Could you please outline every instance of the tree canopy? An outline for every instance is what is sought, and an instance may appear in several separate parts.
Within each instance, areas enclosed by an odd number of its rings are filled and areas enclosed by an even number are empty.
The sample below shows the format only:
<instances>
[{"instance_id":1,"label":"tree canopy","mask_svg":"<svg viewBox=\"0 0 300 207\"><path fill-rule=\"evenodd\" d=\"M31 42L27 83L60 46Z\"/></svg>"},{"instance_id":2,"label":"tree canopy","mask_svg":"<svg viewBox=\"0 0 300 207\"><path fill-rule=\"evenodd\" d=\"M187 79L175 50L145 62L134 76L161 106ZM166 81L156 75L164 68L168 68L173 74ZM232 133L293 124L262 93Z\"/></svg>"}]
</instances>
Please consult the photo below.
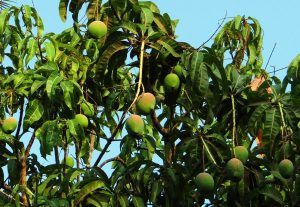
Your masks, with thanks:
<instances>
[{"instance_id":1,"label":"tree canopy","mask_svg":"<svg viewBox=\"0 0 300 207\"><path fill-rule=\"evenodd\" d=\"M0 202L2 206L86 206L90 207L111 206L127 207L160 206L166 207L177 206L300 206L300 113L299 106L300 100L299 55L292 60L283 79L267 73L263 66L262 48L263 44L262 29L257 19L239 15L229 20L218 30L211 45L204 44L195 49L189 43L176 41L176 26L178 21L173 19L166 13L162 14L157 6L150 1L126 0L60 0L58 7L61 21L72 18L74 25L59 33L45 33L43 22L35 8L27 5L19 7L0 3L0 8L6 7L0 14L0 116L1 120L0 135ZM54 157L54 162L42 162L38 154L32 152L32 144L38 141L42 158ZM113 149L116 142L119 149L118 155L107 159L104 155ZM112 172L105 172L102 167L111 163Z\"/></svg>"}]
</instances>

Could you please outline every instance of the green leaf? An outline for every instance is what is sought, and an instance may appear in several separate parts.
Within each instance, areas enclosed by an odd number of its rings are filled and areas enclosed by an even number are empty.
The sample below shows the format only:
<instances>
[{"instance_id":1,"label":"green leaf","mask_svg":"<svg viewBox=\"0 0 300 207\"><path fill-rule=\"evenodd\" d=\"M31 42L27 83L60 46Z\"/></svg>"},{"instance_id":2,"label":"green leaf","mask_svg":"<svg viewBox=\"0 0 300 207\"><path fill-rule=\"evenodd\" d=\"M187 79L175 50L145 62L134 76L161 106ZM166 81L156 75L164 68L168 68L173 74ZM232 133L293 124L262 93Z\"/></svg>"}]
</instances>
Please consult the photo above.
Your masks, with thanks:
<instances>
[{"instance_id":1,"label":"green leaf","mask_svg":"<svg viewBox=\"0 0 300 207\"><path fill-rule=\"evenodd\" d=\"M77 176L82 175L83 175L87 172L85 170L81 169L70 169L68 173L69 181L73 181L78 178L77 177Z\"/></svg>"},{"instance_id":2,"label":"green leaf","mask_svg":"<svg viewBox=\"0 0 300 207\"><path fill-rule=\"evenodd\" d=\"M98 11L100 11L101 2L103 1L100 0L90 0L87 8L86 13L88 20L95 18L96 18L96 7L97 1L99 2L98 5Z\"/></svg>"},{"instance_id":3,"label":"green leaf","mask_svg":"<svg viewBox=\"0 0 300 207\"><path fill-rule=\"evenodd\" d=\"M97 200L90 197L88 199L87 197L86 203L88 206L101 207L103 207L103 204L99 203Z\"/></svg>"},{"instance_id":4,"label":"green leaf","mask_svg":"<svg viewBox=\"0 0 300 207\"><path fill-rule=\"evenodd\" d=\"M281 174L277 171L270 171L271 175L272 175L277 179L283 183L283 185L287 185L287 179L283 178Z\"/></svg>"},{"instance_id":5,"label":"green leaf","mask_svg":"<svg viewBox=\"0 0 300 207\"><path fill-rule=\"evenodd\" d=\"M19 172L20 170L20 162L19 164L18 160L14 159L9 159L7 163L7 166L8 176L10 180L14 185L18 183L20 178L20 174L16 172Z\"/></svg>"},{"instance_id":6,"label":"green leaf","mask_svg":"<svg viewBox=\"0 0 300 207\"><path fill-rule=\"evenodd\" d=\"M94 108L94 106L90 103L85 100L80 104L82 105L80 105L82 112L83 110L83 114L84 114L88 117L93 117L94 113L95 113Z\"/></svg>"},{"instance_id":7,"label":"green leaf","mask_svg":"<svg viewBox=\"0 0 300 207\"><path fill-rule=\"evenodd\" d=\"M11 13L10 14L9 9L4 9L6 10L2 10L0 14L0 34L4 34L5 28L6 30L7 23L10 17Z\"/></svg>"},{"instance_id":8,"label":"green leaf","mask_svg":"<svg viewBox=\"0 0 300 207\"><path fill-rule=\"evenodd\" d=\"M48 126L46 135L46 139L44 139L44 143L41 146L42 150L43 148L43 153L40 154L42 154L44 158L46 158L46 154L50 155L52 150L53 150L53 147L59 145L58 140L60 136L60 132L57 125L57 120L50 122L49 126Z\"/></svg>"},{"instance_id":9,"label":"green leaf","mask_svg":"<svg viewBox=\"0 0 300 207\"><path fill-rule=\"evenodd\" d=\"M42 117L44 113L44 108L42 104L38 99L34 99L34 100L29 102L24 119L24 129L28 129L32 124L40 120Z\"/></svg>"},{"instance_id":10,"label":"green leaf","mask_svg":"<svg viewBox=\"0 0 300 207\"><path fill-rule=\"evenodd\" d=\"M248 44L248 52L247 50L248 54L248 58L247 65L252 65L254 64L257 57L257 53L255 45L253 43L249 43L251 44Z\"/></svg>"},{"instance_id":11,"label":"green leaf","mask_svg":"<svg viewBox=\"0 0 300 207\"><path fill-rule=\"evenodd\" d=\"M300 70L300 54L298 54L291 62L288 67L287 75L290 79L292 78L298 80L299 78L300 72L299 68Z\"/></svg>"},{"instance_id":12,"label":"green leaf","mask_svg":"<svg viewBox=\"0 0 300 207\"><path fill-rule=\"evenodd\" d=\"M257 19L253 18L254 17L249 17L248 19L253 21L254 24L251 25L254 31L254 40L258 38L261 39L262 39L261 35L262 31L261 33L262 30L260 25Z\"/></svg>"},{"instance_id":13,"label":"green leaf","mask_svg":"<svg viewBox=\"0 0 300 207\"><path fill-rule=\"evenodd\" d=\"M120 42L115 42L109 45L109 47L101 54L100 59L97 65L100 69L100 70L96 72L104 72L104 69L106 69L110 60L111 57L117 52L128 48L128 47L125 43L118 41Z\"/></svg>"},{"instance_id":14,"label":"green leaf","mask_svg":"<svg viewBox=\"0 0 300 207\"><path fill-rule=\"evenodd\" d=\"M261 118L263 114L265 111L269 106L268 104L261 104L257 106L251 115L248 121L248 124L249 128L254 128L255 125L257 121L261 120Z\"/></svg>"},{"instance_id":15,"label":"green leaf","mask_svg":"<svg viewBox=\"0 0 300 207\"><path fill-rule=\"evenodd\" d=\"M226 147L227 146L226 144L226 140L223 135L222 137L220 134L214 133L212 134L206 135L207 138L216 140L218 143L219 144L220 144Z\"/></svg>"},{"instance_id":16,"label":"green leaf","mask_svg":"<svg viewBox=\"0 0 300 207\"><path fill-rule=\"evenodd\" d=\"M232 20L233 24L233 28L236 30L240 30L240 28L242 24L242 19L243 17L239 15L238 15Z\"/></svg>"},{"instance_id":17,"label":"green leaf","mask_svg":"<svg viewBox=\"0 0 300 207\"><path fill-rule=\"evenodd\" d=\"M154 17L154 19L153 19L155 23L159 29L161 31L167 34L171 34L172 33L172 29L165 19L161 15L157 13L153 13Z\"/></svg>"},{"instance_id":18,"label":"green leaf","mask_svg":"<svg viewBox=\"0 0 300 207\"><path fill-rule=\"evenodd\" d=\"M54 72L58 72L59 70L57 63L53 62L48 62L44 64L45 65L40 66L36 72L39 73L43 73L50 74Z\"/></svg>"},{"instance_id":19,"label":"green leaf","mask_svg":"<svg viewBox=\"0 0 300 207\"><path fill-rule=\"evenodd\" d=\"M55 145L58 145L58 140L60 136L60 131L57 126L57 121L55 120L53 121L46 121L36 132L36 136L40 141L41 144L40 149L41 154L43 158L46 158L46 155L50 155L52 150Z\"/></svg>"},{"instance_id":20,"label":"green leaf","mask_svg":"<svg viewBox=\"0 0 300 207\"><path fill-rule=\"evenodd\" d=\"M119 20L121 20L123 15L127 8L127 1L125 0L121 1L119 0L111 0L110 2L117 15Z\"/></svg>"},{"instance_id":21,"label":"green leaf","mask_svg":"<svg viewBox=\"0 0 300 207\"><path fill-rule=\"evenodd\" d=\"M122 21L120 24L112 28L111 29L112 33L113 31L117 31L120 28L126 29L127 30L134 34L138 34L138 33L137 29L136 24L132 23L134 22L128 21Z\"/></svg>"},{"instance_id":22,"label":"green leaf","mask_svg":"<svg viewBox=\"0 0 300 207\"><path fill-rule=\"evenodd\" d=\"M106 188L106 186L104 182L99 180L95 180L97 181L92 181L83 186L80 190L75 196L74 202L74 206L78 206L81 201L89 194L100 188Z\"/></svg>"},{"instance_id":23,"label":"green leaf","mask_svg":"<svg viewBox=\"0 0 300 207\"><path fill-rule=\"evenodd\" d=\"M69 202L68 200L64 199L57 198L53 198L49 200L47 200L47 205L45 206L58 207L70 207Z\"/></svg>"},{"instance_id":24,"label":"green leaf","mask_svg":"<svg viewBox=\"0 0 300 207\"><path fill-rule=\"evenodd\" d=\"M142 198L138 196L132 196L132 200L135 207L144 207L145 206L144 202Z\"/></svg>"},{"instance_id":25,"label":"green leaf","mask_svg":"<svg viewBox=\"0 0 300 207\"><path fill-rule=\"evenodd\" d=\"M36 39L31 39L28 41L27 48L27 52L28 50L27 55L25 61L26 66L29 62L35 55L38 48L38 43Z\"/></svg>"},{"instance_id":26,"label":"green leaf","mask_svg":"<svg viewBox=\"0 0 300 207\"><path fill-rule=\"evenodd\" d=\"M274 152L274 145L276 142L276 137L280 131L280 124L281 122L279 110L277 108L274 108L266 110L265 119L265 123L264 121L265 126L263 130L263 143L267 149L267 151L271 156Z\"/></svg>"},{"instance_id":27,"label":"green leaf","mask_svg":"<svg viewBox=\"0 0 300 207\"><path fill-rule=\"evenodd\" d=\"M139 1L138 3L141 7L145 7L149 9L154 13L154 12L156 13L160 13L160 11L156 4L151 1Z\"/></svg>"},{"instance_id":28,"label":"green leaf","mask_svg":"<svg viewBox=\"0 0 300 207\"><path fill-rule=\"evenodd\" d=\"M76 138L77 139L79 138L82 142L84 139L84 133L83 129L78 123L78 122L73 119L69 119L71 120L68 120L67 125L68 123L68 128L70 132L70 134Z\"/></svg>"},{"instance_id":29,"label":"green leaf","mask_svg":"<svg viewBox=\"0 0 300 207\"><path fill-rule=\"evenodd\" d=\"M52 43L46 42L44 43L46 52L47 58L49 61L54 61L56 54L55 47Z\"/></svg>"},{"instance_id":30,"label":"green leaf","mask_svg":"<svg viewBox=\"0 0 300 207\"><path fill-rule=\"evenodd\" d=\"M207 158L212 161L214 165L217 165L217 163L214 157L214 153L212 153L206 142L207 141L202 138L204 137L200 137L201 140L206 154L207 154ZM222 156L219 157L222 159ZM211 145L213 145L212 142Z\"/></svg>"},{"instance_id":31,"label":"green leaf","mask_svg":"<svg viewBox=\"0 0 300 207\"><path fill-rule=\"evenodd\" d=\"M92 62L96 61L99 55L99 50L97 44L94 39L88 39L85 44L85 46L87 53L88 57L90 58Z\"/></svg>"},{"instance_id":32,"label":"green leaf","mask_svg":"<svg viewBox=\"0 0 300 207\"><path fill-rule=\"evenodd\" d=\"M159 44L169 52L175 57L179 58L180 56L178 52L179 52L178 50L179 48L178 43L174 40L172 40L172 39L165 36L164 36L158 40L157 41L158 45Z\"/></svg>"},{"instance_id":33,"label":"green leaf","mask_svg":"<svg viewBox=\"0 0 300 207\"><path fill-rule=\"evenodd\" d=\"M142 23L146 26L150 26L152 24L154 17L152 11L150 9L143 7L141 7L141 13Z\"/></svg>"},{"instance_id":34,"label":"green leaf","mask_svg":"<svg viewBox=\"0 0 300 207\"><path fill-rule=\"evenodd\" d=\"M1 142L4 142L10 145L11 147L14 146L16 139L14 138L15 137L9 134L5 134L4 132L0 131L0 138Z\"/></svg>"},{"instance_id":35,"label":"green leaf","mask_svg":"<svg viewBox=\"0 0 300 207\"><path fill-rule=\"evenodd\" d=\"M35 21L37 28L37 35L38 37L42 37L44 30L44 26L41 18L38 14L35 8L31 8L32 10L32 16L35 20Z\"/></svg>"},{"instance_id":36,"label":"green leaf","mask_svg":"<svg viewBox=\"0 0 300 207\"><path fill-rule=\"evenodd\" d=\"M118 200L121 206L122 207L128 207L129 205L128 201L128 197L126 196L118 196Z\"/></svg>"},{"instance_id":37,"label":"green leaf","mask_svg":"<svg viewBox=\"0 0 300 207\"><path fill-rule=\"evenodd\" d=\"M78 23L78 18L79 12L82 7L82 6L85 1L81 0L71 0L70 4L69 5L69 10L72 14L72 18L75 23Z\"/></svg>"},{"instance_id":38,"label":"green leaf","mask_svg":"<svg viewBox=\"0 0 300 207\"><path fill-rule=\"evenodd\" d=\"M72 110L74 106L74 95L73 93L74 89L73 85L74 86L72 82L67 80L65 80L60 82L60 85L63 91L64 100L69 109Z\"/></svg>"},{"instance_id":39,"label":"green leaf","mask_svg":"<svg viewBox=\"0 0 300 207\"><path fill-rule=\"evenodd\" d=\"M264 186L261 190L260 188L259 193L264 195L272 199L278 203L282 206L284 206L284 204L283 199L281 194L274 186L270 185L268 185Z\"/></svg>"},{"instance_id":40,"label":"green leaf","mask_svg":"<svg viewBox=\"0 0 300 207\"><path fill-rule=\"evenodd\" d=\"M57 179L57 178L59 175L59 173L55 173L57 174L52 174L47 177L38 187L38 192L44 192L46 188L51 181L55 179Z\"/></svg>"},{"instance_id":41,"label":"green leaf","mask_svg":"<svg viewBox=\"0 0 300 207\"><path fill-rule=\"evenodd\" d=\"M14 88L17 88L25 81L26 77L23 73L19 73L17 74L16 74L12 76L13 78Z\"/></svg>"},{"instance_id":42,"label":"green leaf","mask_svg":"<svg viewBox=\"0 0 300 207\"><path fill-rule=\"evenodd\" d=\"M64 78L60 76L58 72L54 71L56 72L52 72L52 73L49 77L46 83L46 88L47 94L50 100L54 99L55 91L57 87L57 86L63 79Z\"/></svg>"},{"instance_id":43,"label":"green leaf","mask_svg":"<svg viewBox=\"0 0 300 207\"><path fill-rule=\"evenodd\" d=\"M22 9L22 14L24 15L22 15L24 23L25 23L27 30L27 31L31 31L32 27L31 14L31 7L27 5L23 5L21 9Z\"/></svg>"},{"instance_id":44,"label":"green leaf","mask_svg":"<svg viewBox=\"0 0 300 207\"><path fill-rule=\"evenodd\" d=\"M60 0L59 5L59 14L62 21L65 22L67 18L67 9L69 2L69 0Z\"/></svg>"},{"instance_id":45,"label":"green leaf","mask_svg":"<svg viewBox=\"0 0 300 207\"><path fill-rule=\"evenodd\" d=\"M146 143L147 147L148 157L149 160L152 160L152 158L155 152L156 147L156 143L154 139L152 138L154 137L148 136L144 136L143 139Z\"/></svg>"},{"instance_id":46,"label":"green leaf","mask_svg":"<svg viewBox=\"0 0 300 207\"><path fill-rule=\"evenodd\" d=\"M190 68L190 76L189 76L192 86L192 87L195 91L195 92L203 95L206 94L206 93L208 89L208 74L207 67L203 60L204 56L202 52L194 52L191 59Z\"/></svg>"},{"instance_id":47,"label":"green leaf","mask_svg":"<svg viewBox=\"0 0 300 207\"><path fill-rule=\"evenodd\" d=\"M162 189L162 185L160 181L159 180L155 180L152 182L151 189L151 194L150 201L155 204L157 199L157 196L161 193Z\"/></svg>"},{"instance_id":48,"label":"green leaf","mask_svg":"<svg viewBox=\"0 0 300 207\"><path fill-rule=\"evenodd\" d=\"M30 93L33 94L42 86L46 84L46 79L42 80L34 80L34 81L31 86L31 90Z\"/></svg>"},{"instance_id":49,"label":"green leaf","mask_svg":"<svg viewBox=\"0 0 300 207\"><path fill-rule=\"evenodd\" d=\"M239 73L235 67L233 67L230 74L230 78L232 82L232 90L236 92L237 93L242 90L245 89L246 85L246 80L247 76L243 74Z\"/></svg>"}]
</instances>

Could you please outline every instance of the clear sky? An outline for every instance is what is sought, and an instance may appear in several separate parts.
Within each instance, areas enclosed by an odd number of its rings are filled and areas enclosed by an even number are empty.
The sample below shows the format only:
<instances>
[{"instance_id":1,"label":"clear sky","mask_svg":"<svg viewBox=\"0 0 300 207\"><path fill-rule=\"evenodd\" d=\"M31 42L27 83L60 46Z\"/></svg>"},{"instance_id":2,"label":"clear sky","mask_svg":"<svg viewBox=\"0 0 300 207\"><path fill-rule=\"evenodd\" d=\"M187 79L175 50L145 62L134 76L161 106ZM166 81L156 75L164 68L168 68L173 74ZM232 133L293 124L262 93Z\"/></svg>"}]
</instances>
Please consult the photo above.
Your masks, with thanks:
<instances>
[{"instance_id":1,"label":"clear sky","mask_svg":"<svg viewBox=\"0 0 300 207\"><path fill-rule=\"evenodd\" d=\"M277 43L276 47L268 67L266 71L273 71L272 65L277 69L287 66L290 62L300 51L300 0L290 0L286 1L280 0L253 0L249 1L235 0L174 0L153 0L158 6L162 13L168 13L172 19L180 19L177 29L178 40L187 42L196 47L200 45L212 35L218 26L218 24L227 12L227 17L233 17L237 15L241 15L250 16L258 19L264 31L264 46L263 51L265 63L269 56L275 43ZM46 32L59 32L64 29L72 26L71 20L64 23L60 20L58 12L59 0L21 0L16 3L17 5L26 4L32 5L32 1L43 20ZM284 70L275 74L282 77L286 70ZM39 149L36 141L35 143L36 149Z\"/></svg>"}]
</instances>

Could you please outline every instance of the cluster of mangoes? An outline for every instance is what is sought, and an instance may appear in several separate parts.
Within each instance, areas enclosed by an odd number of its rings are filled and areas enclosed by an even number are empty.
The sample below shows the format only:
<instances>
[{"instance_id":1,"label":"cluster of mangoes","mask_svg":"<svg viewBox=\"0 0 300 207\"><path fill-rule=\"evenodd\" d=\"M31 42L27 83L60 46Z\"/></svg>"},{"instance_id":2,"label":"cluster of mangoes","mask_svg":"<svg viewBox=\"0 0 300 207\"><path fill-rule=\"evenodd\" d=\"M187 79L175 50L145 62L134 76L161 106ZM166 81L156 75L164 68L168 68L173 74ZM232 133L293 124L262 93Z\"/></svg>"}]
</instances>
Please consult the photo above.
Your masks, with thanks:
<instances>
[{"instance_id":1,"label":"cluster of mangoes","mask_svg":"<svg viewBox=\"0 0 300 207\"><path fill-rule=\"evenodd\" d=\"M178 92L181 82L180 77L183 76L182 73L183 68L179 65L177 65L176 67L175 65L173 72L170 73L165 76L163 82L163 86L166 94L173 94L177 92ZM138 114L146 115L150 115L151 111L155 109L156 101L155 96L151 93L148 92L141 94L138 98L136 102L136 109ZM135 135L142 135L145 127L143 119L139 115L135 114L132 114L126 121L126 127L128 134Z\"/></svg>"},{"instance_id":2,"label":"cluster of mangoes","mask_svg":"<svg viewBox=\"0 0 300 207\"><path fill-rule=\"evenodd\" d=\"M244 174L244 165L247 160L248 160L249 154L247 148L243 146L236 146L234 149L234 155L235 157L230 159L227 163L225 167L225 170L227 175L230 180L237 182L241 180L243 178ZM200 193L204 194L212 192L214 192L214 181L213 176L206 172L200 172L195 178L195 183ZM292 162L288 159L284 159L279 163L278 168L278 170L282 177L288 179L293 175L294 170L294 166Z\"/></svg>"},{"instance_id":3,"label":"cluster of mangoes","mask_svg":"<svg viewBox=\"0 0 300 207\"><path fill-rule=\"evenodd\" d=\"M155 96L151 93L147 92L148 93L144 93L139 96L136 102L136 109L138 113L145 115L147 115L151 113L151 111L155 109L156 101L156 100ZM142 135L145 127L143 119L139 115L135 114L132 114L126 121L126 129L129 135Z\"/></svg>"},{"instance_id":4,"label":"cluster of mangoes","mask_svg":"<svg viewBox=\"0 0 300 207\"><path fill-rule=\"evenodd\" d=\"M243 146L236 146L233 151L234 151L234 155L235 157L229 160L226 165L225 168L226 173L229 179L233 181L238 181L242 179L244 174L244 164L247 160L249 155L247 148ZM208 173L204 172L200 172L195 178L195 182L196 186L199 191L199 192L204 194L206 193L213 192L214 190L214 181L213 176Z\"/></svg>"}]
</instances>

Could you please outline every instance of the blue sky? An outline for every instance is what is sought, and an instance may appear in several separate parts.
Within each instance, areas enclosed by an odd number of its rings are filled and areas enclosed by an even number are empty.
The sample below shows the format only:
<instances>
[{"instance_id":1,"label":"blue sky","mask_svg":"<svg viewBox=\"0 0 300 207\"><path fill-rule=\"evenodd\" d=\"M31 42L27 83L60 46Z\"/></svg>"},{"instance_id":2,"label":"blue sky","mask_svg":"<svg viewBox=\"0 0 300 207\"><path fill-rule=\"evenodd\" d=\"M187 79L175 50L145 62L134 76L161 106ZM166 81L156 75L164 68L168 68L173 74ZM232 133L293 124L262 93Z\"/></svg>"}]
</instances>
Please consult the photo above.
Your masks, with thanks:
<instances>
[{"instance_id":1,"label":"blue sky","mask_svg":"<svg viewBox=\"0 0 300 207\"><path fill-rule=\"evenodd\" d=\"M228 18L240 15L250 16L258 19L264 31L264 46L263 51L265 63L269 56L275 43L277 43L276 47L268 67L266 71L272 71L272 65L277 69L287 66L290 62L300 51L300 14L299 10L300 6L300 1L294 0L285 1L279 0L254 0L250 1L226 0L212 0L208 1L200 0L153 0L158 6L162 13L168 13L172 19L180 19L177 29L178 40L187 42L196 47L200 45L212 35L218 26L219 23L226 13ZM68 20L65 24L60 20L58 12L59 0L20 0L16 5L27 4L32 5L32 1L43 20L46 32L59 32L67 28L72 26L72 22ZM284 70L275 74L282 77L287 70ZM39 149L37 142L35 142L35 150ZM107 158L112 157L112 154L108 154Z\"/></svg>"}]
</instances>

